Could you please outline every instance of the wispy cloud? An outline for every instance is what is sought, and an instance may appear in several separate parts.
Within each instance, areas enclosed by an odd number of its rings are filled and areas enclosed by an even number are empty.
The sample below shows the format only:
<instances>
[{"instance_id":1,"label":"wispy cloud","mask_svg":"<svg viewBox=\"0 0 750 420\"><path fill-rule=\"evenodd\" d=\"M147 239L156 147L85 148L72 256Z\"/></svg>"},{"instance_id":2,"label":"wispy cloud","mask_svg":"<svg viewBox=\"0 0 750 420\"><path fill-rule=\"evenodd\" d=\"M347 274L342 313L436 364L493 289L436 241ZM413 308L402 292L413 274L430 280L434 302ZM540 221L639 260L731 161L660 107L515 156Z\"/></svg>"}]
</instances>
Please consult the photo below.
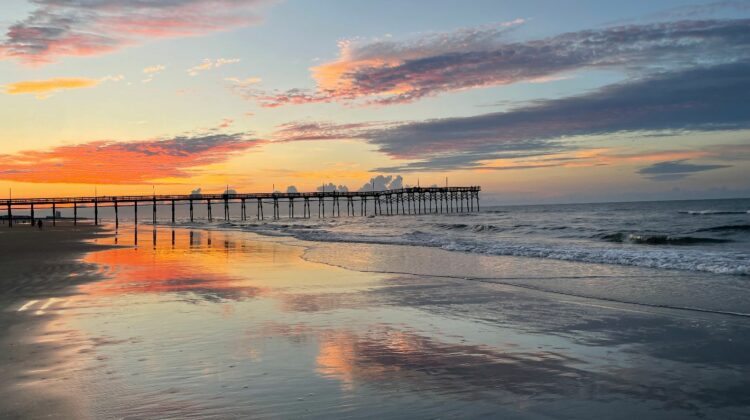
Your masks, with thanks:
<instances>
[{"instance_id":1,"label":"wispy cloud","mask_svg":"<svg viewBox=\"0 0 750 420\"><path fill-rule=\"evenodd\" d=\"M384 128L388 124L380 122L344 123L341 124L332 122L310 121L296 121L277 126L275 131L272 136L273 140L280 142L301 141L326 140L360 139L369 137L370 133L375 130Z\"/></svg>"},{"instance_id":2,"label":"wispy cloud","mask_svg":"<svg viewBox=\"0 0 750 420\"><path fill-rule=\"evenodd\" d=\"M101 83L102 79L96 79L73 77L68 78L55 78L43 80L33 80L16 82L4 85L4 90L6 94L16 95L21 94L33 94L39 99L44 99L48 97L53 93L57 91L86 88L91 88Z\"/></svg>"},{"instance_id":3,"label":"wispy cloud","mask_svg":"<svg viewBox=\"0 0 750 420\"><path fill-rule=\"evenodd\" d=\"M0 179L37 183L87 183L110 184L136 184L164 178L183 178L190 177L192 168L224 161L234 154L262 144L262 140L252 139L243 134L201 134L203 135L181 136L165 139L120 142L110 141L100 141L68 146L61 146L45 151L27 151L14 154L0 154Z\"/></svg>"},{"instance_id":4,"label":"wispy cloud","mask_svg":"<svg viewBox=\"0 0 750 420\"><path fill-rule=\"evenodd\" d=\"M170 38L203 35L209 33L259 23L258 10L268 0L33 0L35 7L25 19L10 26L0 46L0 58L15 59L27 64L41 64L55 61L62 57L99 55L142 43L154 38Z\"/></svg>"},{"instance_id":5,"label":"wispy cloud","mask_svg":"<svg viewBox=\"0 0 750 420\"><path fill-rule=\"evenodd\" d=\"M231 88L241 88L243 89L256 84L261 83L262 79L258 77L249 77L245 78L233 77L228 77L224 80L230 83Z\"/></svg>"},{"instance_id":6,"label":"wispy cloud","mask_svg":"<svg viewBox=\"0 0 750 420\"><path fill-rule=\"evenodd\" d=\"M154 77L166 69L166 66L159 64L157 65L149 66L143 69L143 73L146 74L146 78L141 81L143 83L149 83L153 81Z\"/></svg>"},{"instance_id":7,"label":"wispy cloud","mask_svg":"<svg viewBox=\"0 0 750 420\"><path fill-rule=\"evenodd\" d=\"M214 60L206 58L199 64L190 68L187 70L188 74L192 76L196 76L202 72L212 69L221 67L225 65L230 64L237 63L241 61L239 58L219 58Z\"/></svg>"},{"instance_id":8,"label":"wispy cloud","mask_svg":"<svg viewBox=\"0 0 750 420\"><path fill-rule=\"evenodd\" d=\"M149 66L143 69L143 73L146 74L156 74L160 73L166 69L166 65L159 64L157 65Z\"/></svg>"},{"instance_id":9,"label":"wispy cloud","mask_svg":"<svg viewBox=\"0 0 750 420\"><path fill-rule=\"evenodd\" d=\"M708 63L717 64L726 63L750 56L750 19L687 21L621 26L567 33L543 39L518 42L511 41L509 33L524 20L491 26L423 36L401 42L388 39L371 41L347 40L339 43L339 56L336 60L311 68L312 75L317 85L315 92L299 89L265 92L252 87L235 90L245 98L255 100L265 107L276 107L284 105L339 101L353 103L386 104L404 103L447 92L525 82L552 81L574 71L595 68L619 69L632 75L645 75L656 70L688 68Z\"/></svg>"}]
</instances>

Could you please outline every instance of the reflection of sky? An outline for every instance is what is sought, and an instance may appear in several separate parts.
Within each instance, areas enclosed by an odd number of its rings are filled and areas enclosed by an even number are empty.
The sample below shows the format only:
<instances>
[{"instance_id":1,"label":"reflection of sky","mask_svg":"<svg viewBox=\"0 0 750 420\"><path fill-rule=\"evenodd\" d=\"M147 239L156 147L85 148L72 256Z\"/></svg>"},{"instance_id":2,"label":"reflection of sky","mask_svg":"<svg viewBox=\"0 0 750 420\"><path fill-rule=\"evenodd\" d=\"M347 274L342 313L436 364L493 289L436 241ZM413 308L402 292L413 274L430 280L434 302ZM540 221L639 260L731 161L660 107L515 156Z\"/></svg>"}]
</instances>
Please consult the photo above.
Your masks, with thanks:
<instances>
[{"instance_id":1,"label":"reflection of sky","mask_svg":"<svg viewBox=\"0 0 750 420\"><path fill-rule=\"evenodd\" d=\"M564 400L575 414L598 412L614 402L628 406L627 414L650 416L659 413L691 415L747 406L750 402L739 390L748 385L741 376L728 376L730 372L747 372L750 361L738 351L746 346L747 324L705 318L697 328L693 319L640 311L620 310L618 306L515 289L508 286L356 272L301 260L302 248L286 245L277 239L253 242L249 233L192 230L174 229L158 228L154 247L151 227L139 230L139 248L118 248L88 255L86 261L101 265L105 280L81 287L82 294L51 303L45 311L62 316L49 325L46 341L60 350L67 363L57 366L55 375L71 377L71 389L81 389L92 410L114 416L181 416L198 413L208 416L329 416L335 414L430 417L453 415L541 415ZM117 242L125 246L134 240L130 227L119 232ZM701 376L701 389L681 386L692 381ZM340 258L347 258L347 245L339 246ZM731 353L736 356L715 359L710 355ZM736 343L727 348L729 335ZM115 242L112 237L97 242Z\"/></svg>"}]
</instances>

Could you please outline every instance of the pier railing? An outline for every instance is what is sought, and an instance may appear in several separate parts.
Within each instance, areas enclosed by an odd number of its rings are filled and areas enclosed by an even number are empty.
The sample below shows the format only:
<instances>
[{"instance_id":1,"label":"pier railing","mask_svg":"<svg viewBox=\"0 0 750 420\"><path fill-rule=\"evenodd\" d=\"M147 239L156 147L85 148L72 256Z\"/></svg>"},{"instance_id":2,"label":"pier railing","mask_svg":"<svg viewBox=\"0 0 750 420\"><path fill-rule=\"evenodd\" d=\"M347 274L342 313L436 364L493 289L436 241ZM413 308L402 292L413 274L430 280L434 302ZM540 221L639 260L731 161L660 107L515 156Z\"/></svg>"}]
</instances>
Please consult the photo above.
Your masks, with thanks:
<instances>
[{"instance_id":1,"label":"pier railing","mask_svg":"<svg viewBox=\"0 0 750 420\"><path fill-rule=\"evenodd\" d=\"M30 209L30 215L22 218L35 221L35 209L43 208L52 209L52 220L54 225L56 218L56 208L73 208L73 222L78 223L78 205L94 205L94 223L99 224L99 207L113 207L115 211L114 223L119 224L119 207L134 207L136 224L138 205L152 204L152 221L155 225L157 218L157 205L171 204L171 222L175 223L175 204L189 204L189 215L191 223L195 220L194 206L203 203L207 205L207 220L212 221L212 204L223 203L225 220L230 220L230 203L241 203L240 220L247 220L247 201L257 203L256 217L259 221L264 219L263 204L273 204L273 219L280 219L280 203L286 203L288 207L288 217L294 218L295 202L302 202L302 217L307 218L311 217L311 200L318 205L318 217L326 217L326 202L331 204L331 217L341 217L341 201L345 201L347 216L367 216L369 200L372 204L374 215L396 215L436 213L471 212L479 211L479 185L467 187L415 187L398 189L349 192L333 191L302 192L242 193L227 192L216 194L164 195L94 196L39 198L17 198L5 200L8 213L0 218L8 221L12 228L14 219L13 210Z\"/></svg>"}]
</instances>

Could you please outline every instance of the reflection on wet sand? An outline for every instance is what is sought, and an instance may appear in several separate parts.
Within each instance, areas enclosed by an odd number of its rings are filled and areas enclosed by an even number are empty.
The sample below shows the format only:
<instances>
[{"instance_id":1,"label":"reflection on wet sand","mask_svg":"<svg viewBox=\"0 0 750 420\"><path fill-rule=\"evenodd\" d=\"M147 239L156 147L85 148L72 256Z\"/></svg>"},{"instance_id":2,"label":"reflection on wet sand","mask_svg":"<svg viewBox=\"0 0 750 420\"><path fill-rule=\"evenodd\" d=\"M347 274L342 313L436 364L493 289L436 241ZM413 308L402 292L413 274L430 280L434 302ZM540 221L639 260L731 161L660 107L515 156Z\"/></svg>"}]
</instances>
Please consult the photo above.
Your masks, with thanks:
<instances>
[{"instance_id":1,"label":"reflection on wet sand","mask_svg":"<svg viewBox=\"0 0 750 420\"><path fill-rule=\"evenodd\" d=\"M133 244L134 247L117 248L88 255L84 261L97 264L103 269L106 280L81 286L82 291L90 295L148 293L188 292L207 300L228 299L239 300L254 297L263 292L263 288L254 286L251 278L246 274L232 273L230 255L239 249L235 240L224 240L218 248L212 244L211 233L169 229L169 242L157 240L160 229L153 228L152 233L151 251L137 247L138 229L118 231L113 240L120 244ZM187 255L174 251L181 242L189 244L185 249L197 251ZM132 236L128 236L126 232L132 232Z\"/></svg>"},{"instance_id":2,"label":"reflection on wet sand","mask_svg":"<svg viewBox=\"0 0 750 420\"><path fill-rule=\"evenodd\" d=\"M626 417L695 417L746 412L750 403L748 375L731 376L731 372L749 372L750 357L737 355L722 366L701 351L725 346L736 353L748 347L748 324L710 318L692 319L526 290L510 286L422 276L363 273L302 260L303 248L272 239L259 240L245 233L148 227L147 243L136 244L137 230L121 229L115 237L96 239L105 244L117 242L121 246L88 255L84 261L99 265L105 280L81 286L81 294L62 301L45 300L17 306L24 314L39 310L56 317L44 334L65 361L53 375L70 378L82 407L106 417L332 417L482 417L531 418L559 415L560 404L565 403L567 417L611 417L613 406ZM693 337L703 338L689 358L679 352ZM376 248L355 258L378 258ZM341 259L349 258L345 243L339 250ZM114 392L121 396L116 402L107 397ZM40 383L40 374L29 376Z\"/></svg>"}]
</instances>

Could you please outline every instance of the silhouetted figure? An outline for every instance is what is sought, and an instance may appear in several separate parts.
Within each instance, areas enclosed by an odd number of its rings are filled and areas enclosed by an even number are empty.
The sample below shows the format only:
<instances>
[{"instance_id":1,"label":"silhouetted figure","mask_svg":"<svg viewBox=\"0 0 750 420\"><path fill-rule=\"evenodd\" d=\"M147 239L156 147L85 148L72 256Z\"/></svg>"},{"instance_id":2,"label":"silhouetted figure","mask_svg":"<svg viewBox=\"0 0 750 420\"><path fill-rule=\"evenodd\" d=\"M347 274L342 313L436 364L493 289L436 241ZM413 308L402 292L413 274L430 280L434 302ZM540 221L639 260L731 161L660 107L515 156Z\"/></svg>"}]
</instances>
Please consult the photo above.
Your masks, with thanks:
<instances>
[{"instance_id":1,"label":"silhouetted figure","mask_svg":"<svg viewBox=\"0 0 750 420\"><path fill-rule=\"evenodd\" d=\"M38 229L41 230L42 230L43 226L43 223L41 219L39 219L37 223Z\"/></svg>"}]
</instances>

